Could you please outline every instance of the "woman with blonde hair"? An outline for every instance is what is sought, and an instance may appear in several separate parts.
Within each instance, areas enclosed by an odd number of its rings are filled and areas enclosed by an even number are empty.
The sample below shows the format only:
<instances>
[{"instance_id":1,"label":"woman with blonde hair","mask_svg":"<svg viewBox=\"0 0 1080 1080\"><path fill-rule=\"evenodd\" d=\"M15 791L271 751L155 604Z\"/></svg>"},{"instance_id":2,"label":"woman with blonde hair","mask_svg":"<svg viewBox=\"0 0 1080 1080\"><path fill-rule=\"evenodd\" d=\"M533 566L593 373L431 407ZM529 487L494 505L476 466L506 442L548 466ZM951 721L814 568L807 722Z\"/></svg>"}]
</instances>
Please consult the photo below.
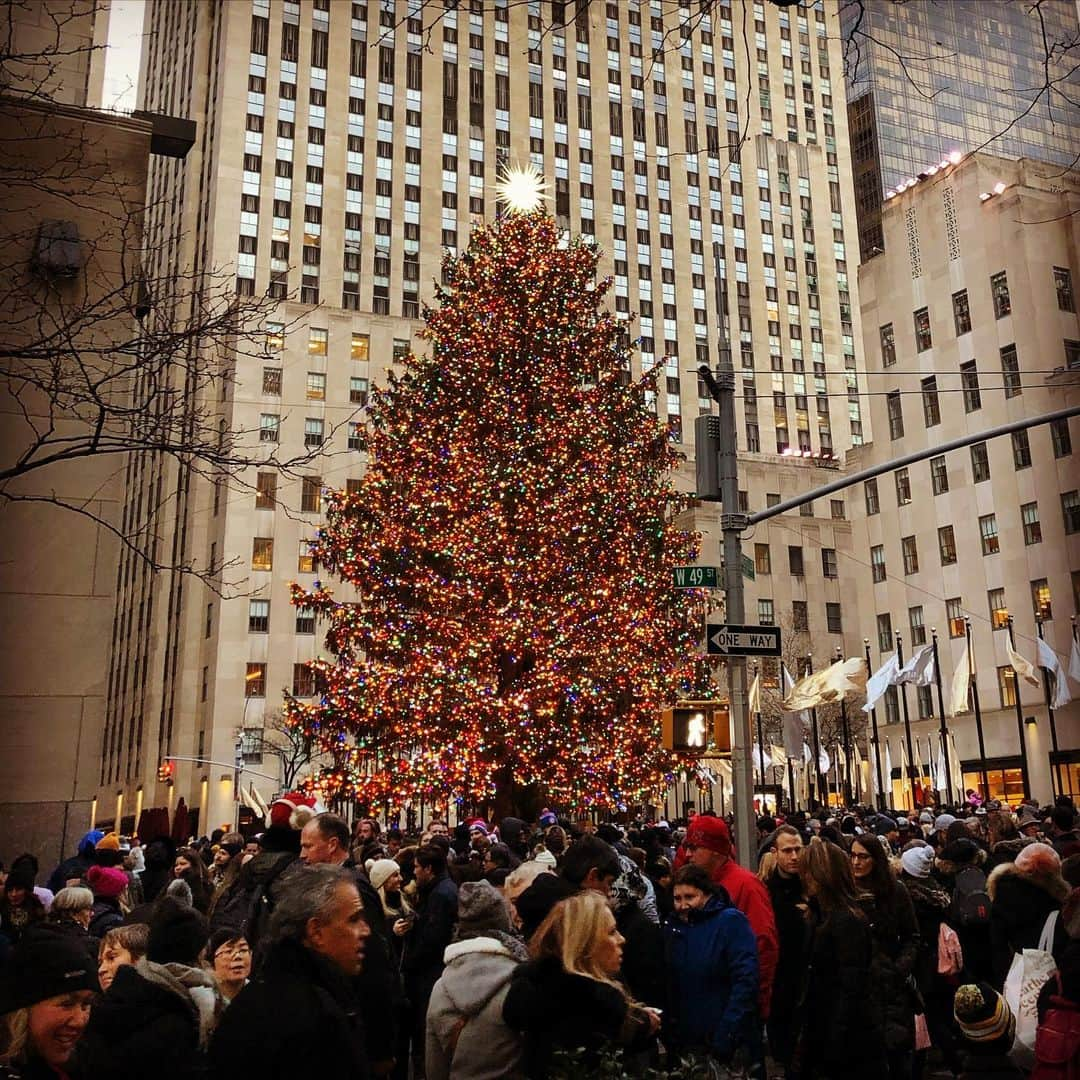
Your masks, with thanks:
<instances>
[{"instance_id":1,"label":"woman with blonde hair","mask_svg":"<svg viewBox=\"0 0 1080 1080\"><path fill-rule=\"evenodd\" d=\"M529 1079L546 1077L553 1052L584 1050L586 1068L606 1046L623 1046L633 1053L648 1048L659 1027L659 1014L632 1001L619 979L624 939L618 931L612 911L603 897L594 891L584 891L557 903L535 932L530 943L531 960L516 969L503 1009L504 1023L524 1036L523 1068Z\"/></svg>"}]
</instances>

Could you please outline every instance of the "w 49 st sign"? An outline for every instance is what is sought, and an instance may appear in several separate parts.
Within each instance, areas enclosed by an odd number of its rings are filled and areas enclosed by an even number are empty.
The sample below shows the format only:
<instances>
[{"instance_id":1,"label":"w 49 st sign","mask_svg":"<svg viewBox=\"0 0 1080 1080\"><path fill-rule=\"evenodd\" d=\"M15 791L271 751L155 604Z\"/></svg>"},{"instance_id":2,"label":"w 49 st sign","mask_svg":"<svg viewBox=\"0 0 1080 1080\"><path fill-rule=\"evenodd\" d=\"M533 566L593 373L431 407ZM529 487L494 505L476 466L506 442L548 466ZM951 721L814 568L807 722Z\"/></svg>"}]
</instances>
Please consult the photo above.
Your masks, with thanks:
<instances>
[{"instance_id":1,"label":"w 49 st sign","mask_svg":"<svg viewBox=\"0 0 1080 1080\"><path fill-rule=\"evenodd\" d=\"M772 656L777 657L781 655L781 633L779 627L769 626L754 626L738 624L706 624L707 653L712 655L755 656Z\"/></svg>"}]
</instances>

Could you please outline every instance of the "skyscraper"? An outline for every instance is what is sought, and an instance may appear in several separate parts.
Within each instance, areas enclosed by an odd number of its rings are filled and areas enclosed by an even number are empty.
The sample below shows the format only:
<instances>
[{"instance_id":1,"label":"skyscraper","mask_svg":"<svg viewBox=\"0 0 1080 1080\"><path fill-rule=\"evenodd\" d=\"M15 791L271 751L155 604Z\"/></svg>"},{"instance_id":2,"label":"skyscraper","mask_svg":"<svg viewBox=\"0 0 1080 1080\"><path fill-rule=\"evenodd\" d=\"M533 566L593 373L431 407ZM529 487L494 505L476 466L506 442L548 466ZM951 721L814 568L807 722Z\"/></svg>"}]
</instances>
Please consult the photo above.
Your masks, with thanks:
<instances>
[{"instance_id":1,"label":"skyscraper","mask_svg":"<svg viewBox=\"0 0 1080 1080\"><path fill-rule=\"evenodd\" d=\"M238 353L234 376L211 403L229 430L256 433L267 449L324 447L326 457L302 476L253 467L239 484L179 473L169 461L140 481L175 493L158 512L179 552L244 581L224 597L197 577L131 568L120 601L101 778L102 791L145 789L146 804L167 805L182 793L212 828L233 814L231 762L238 733L258 730L275 712L282 687L303 697L317 692L305 665L321 648L316 618L289 606L288 583L317 575L305 543L319 527L322 488L356 481L365 466L357 427L370 385L412 345L444 251L464 250L472 221L495 216L494 183L501 163L532 160L550 181L558 223L595 240L614 279L614 307L640 337L640 369L661 368L655 404L674 441L687 450L694 416L712 407L694 369L717 357L717 275L740 375L739 442L745 453L746 505L762 505L812 485L818 465L863 439L854 344L859 328L848 231L853 209L838 27L823 5L784 10L770 3L718 4L708 11L633 0L605 3L407 2L152 0L141 83L142 107L197 119L200 138L184 166L163 165L151 171L149 217L153 256L202 269L227 268L241 297L269 294L281 300L259 343ZM802 556L803 533L778 519L755 537L756 573L747 604L763 623L793 610L796 629L825 653L859 628L844 623L837 562L851 541L838 499L818 519L799 521L821 551ZM165 755L184 757L169 791L153 779ZM787 548L792 574L771 571L774 552ZM690 467L679 483L693 489Z\"/></svg>"},{"instance_id":2,"label":"skyscraper","mask_svg":"<svg viewBox=\"0 0 1080 1080\"><path fill-rule=\"evenodd\" d=\"M915 178L950 155L982 149L1006 157L1026 157L1067 166L1075 165L1080 144L1080 119L1075 103L1080 81L1074 58L1080 35L1080 17L1074 0L1052 0L1039 6L1003 0L951 0L947 3L853 3L842 5L849 123L861 253L864 260L885 246L881 221L882 193Z\"/></svg>"}]
</instances>

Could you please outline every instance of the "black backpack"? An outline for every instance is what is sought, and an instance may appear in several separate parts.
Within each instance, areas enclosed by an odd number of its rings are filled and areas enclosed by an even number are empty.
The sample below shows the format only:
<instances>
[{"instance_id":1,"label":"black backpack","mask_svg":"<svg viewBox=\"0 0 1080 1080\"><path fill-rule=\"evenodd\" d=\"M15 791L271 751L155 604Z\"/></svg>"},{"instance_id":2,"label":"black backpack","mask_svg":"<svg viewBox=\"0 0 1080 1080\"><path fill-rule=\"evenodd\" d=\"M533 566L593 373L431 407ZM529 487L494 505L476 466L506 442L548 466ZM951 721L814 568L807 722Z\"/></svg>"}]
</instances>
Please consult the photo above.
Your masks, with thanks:
<instances>
[{"instance_id":1,"label":"black backpack","mask_svg":"<svg viewBox=\"0 0 1080 1080\"><path fill-rule=\"evenodd\" d=\"M988 925L990 919L991 901L986 889L987 883L986 876L980 868L971 866L962 870L956 875L949 922L957 929L968 928Z\"/></svg>"}]
</instances>

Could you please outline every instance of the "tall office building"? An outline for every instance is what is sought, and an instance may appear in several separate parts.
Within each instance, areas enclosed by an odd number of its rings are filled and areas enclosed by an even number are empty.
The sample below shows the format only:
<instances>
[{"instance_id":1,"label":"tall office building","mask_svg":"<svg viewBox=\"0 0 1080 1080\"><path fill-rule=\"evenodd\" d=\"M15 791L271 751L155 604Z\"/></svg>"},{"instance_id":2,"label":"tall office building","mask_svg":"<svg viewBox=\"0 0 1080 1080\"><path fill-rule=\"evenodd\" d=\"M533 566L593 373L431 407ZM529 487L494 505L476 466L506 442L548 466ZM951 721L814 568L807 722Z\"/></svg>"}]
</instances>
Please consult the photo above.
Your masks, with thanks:
<instances>
[{"instance_id":1,"label":"tall office building","mask_svg":"<svg viewBox=\"0 0 1080 1080\"><path fill-rule=\"evenodd\" d=\"M156 164L149 180L154 256L199 268L229 267L238 294L281 298L257 350L243 350L217 408L232 431L255 431L268 449L326 448L326 458L299 478L253 468L242 487L174 474L166 461L131 483L174 490L164 531L176 537L174 550L207 566L238 559L248 594L224 600L196 577L150 573L135 564L124 574L101 770L102 795L124 791L123 815L184 796L209 829L233 815L231 764L238 730L257 730L279 706L282 686L304 697L315 693L305 664L323 648L316 619L289 606L288 582L317 575L305 543L319 528L322 488L357 482L365 465L354 426L370 387L413 343L444 251L464 251L472 222L497 214L493 190L501 163L534 161L550 181L557 221L600 245L619 316L636 315L640 368L662 367L655 405L691 460L693 417L711 407L694 369L717 356L716 274L721 278L742 395L739 428L750 507L813 486L829 459L866 436L857 393L855 342L859 329L850 230L853 208L838 26L823 5L782 9L771 3L717 4L710 12L636 0L601 3L446 3L257 0L148 4L142 107L196 119L200 138L185 164ZM817 518L758 530L748 610L767 622L788 611L823 655L859 629L845 621L837 561L851 542L840 499ZM167 754L219 763L180 763L168 790L156 780L158 761ZM816 548L802 560L801 537L812 532ZM705 560L717 561L716 537L708 537ZM708 522L710 511L702 507L686 521ZM678 483L692 491L692 463Z\"/></svg>"},{"instance_id":2,"label":"tall office building","mask_svg":"<svg viewBox=\"0 0 1080 1080\"><path fill-rule=\"evenodd\" d=\"M1024 748L1030 792L1045 803L1053 793L1080 794L1080 700L1057 711L1052 726L1043 687L1016 680L1006 649L1011 615L1016 652L1036 665L1039 635L1066 665L1072 645L1072 621L1080 612L1080 421L1067 418L939 454L848 490L848 505L862 566L855 582L863 602L862 623L875 629L874 666L893 653L899 632L907 655L927 643L936 626L947 704L954 671L963 663L969 622L991 796L1017 802L1024 791ZM853 468L870 466L1014 421L1076 405L1080 397L1080 326L1077 315L1080 173L1033 160L1012 161L979 152L887 200L883 217L886 250L860 266L859 280L874 439L848 458ZM951 720L966 787L979 787L980 736L971 710ZM907 690L913 730L919 741L938 730L940 705L931 688ZM895 798L905 797L899 777L902 703L892 692L879 710L896 769Z\"/></svg>"},{"instance_id":3,"label":"tall office building","mask_svg":"<svg viewBox=\"0 0 1080 1080\"><path fill-rule=\"evenodd\" d=\"M881 218L883 193L917 177L952 154L983 149L1004 157L1027 157L1072 167L1080 141L1080 117L1075 106L1080 80L1073 58L1080 35L1080 13L1074 0L1051 0L1038 6L1005 0L952 0L948 3L873 3L841 5L845 41L848 114L862 259L885 246Z\"/></svg>"}]
</instances>

